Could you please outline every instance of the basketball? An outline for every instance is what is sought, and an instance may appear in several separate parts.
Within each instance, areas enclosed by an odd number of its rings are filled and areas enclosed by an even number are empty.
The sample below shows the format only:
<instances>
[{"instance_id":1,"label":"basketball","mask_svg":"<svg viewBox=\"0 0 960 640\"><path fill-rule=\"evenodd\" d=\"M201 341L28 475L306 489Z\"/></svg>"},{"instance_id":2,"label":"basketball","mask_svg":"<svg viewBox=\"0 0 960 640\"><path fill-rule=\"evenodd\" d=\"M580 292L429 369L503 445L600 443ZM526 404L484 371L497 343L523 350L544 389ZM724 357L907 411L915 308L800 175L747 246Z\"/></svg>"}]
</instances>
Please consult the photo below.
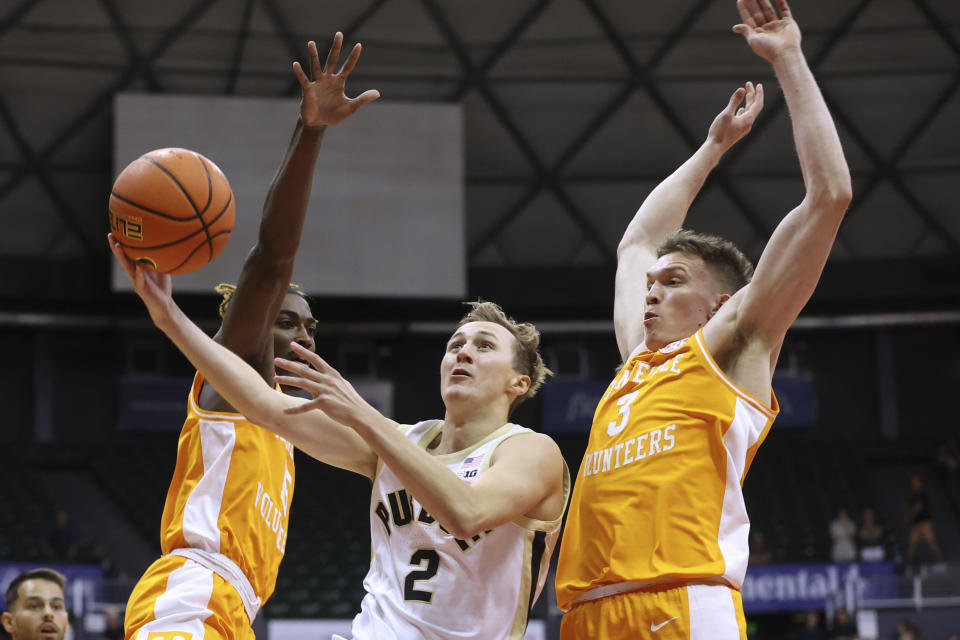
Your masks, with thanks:
<instances>
[{"instance_id":1,"label":"basketball","mask_svg":"<svg viewBox=\"0 0 960 640\"><path fill-rule=\"evenodd\" d=\"M201 154L182 148L165 148L148 152L125 167L114 182L109 200L110 227L128 257L159 272L176 275L195 271L214 259L227 244L235 221L235 200L227 178L215 164Z\"/></svg>"}]
</instances>

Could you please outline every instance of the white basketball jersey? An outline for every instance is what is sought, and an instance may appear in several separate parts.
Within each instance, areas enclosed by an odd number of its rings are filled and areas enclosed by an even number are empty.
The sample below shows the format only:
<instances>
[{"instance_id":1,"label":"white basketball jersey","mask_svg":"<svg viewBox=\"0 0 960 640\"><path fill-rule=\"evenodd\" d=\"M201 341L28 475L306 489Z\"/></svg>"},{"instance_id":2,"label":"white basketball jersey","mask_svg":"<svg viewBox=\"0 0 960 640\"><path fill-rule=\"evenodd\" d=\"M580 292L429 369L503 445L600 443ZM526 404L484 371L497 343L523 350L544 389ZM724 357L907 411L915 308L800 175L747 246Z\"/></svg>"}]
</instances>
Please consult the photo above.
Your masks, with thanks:
<instances>
[{"instance_id":1,"label":"white basketball jersey","mask_svg":"<svg viewBox=\"0 0 960 640\"><path fill-rule=\"evenodd\" d=\"M495 640L523 638L529 612L545 582L549 561L559 533L562 517L550 522L521 518L461 541L448 533L416 500L386 465L381 465L374 480L371 499L372 564L363 584L367 592L351 628L355 640ZM470 484L487 469L495 448L506 438L531 430L508 423L471 448L450 454L435 456L462 479ZM443 422L434 420L403 427L409 439L424 449L439 435ZM570 479L565 465L564 506L569 492Z\"/></svg>"}]
</instances>

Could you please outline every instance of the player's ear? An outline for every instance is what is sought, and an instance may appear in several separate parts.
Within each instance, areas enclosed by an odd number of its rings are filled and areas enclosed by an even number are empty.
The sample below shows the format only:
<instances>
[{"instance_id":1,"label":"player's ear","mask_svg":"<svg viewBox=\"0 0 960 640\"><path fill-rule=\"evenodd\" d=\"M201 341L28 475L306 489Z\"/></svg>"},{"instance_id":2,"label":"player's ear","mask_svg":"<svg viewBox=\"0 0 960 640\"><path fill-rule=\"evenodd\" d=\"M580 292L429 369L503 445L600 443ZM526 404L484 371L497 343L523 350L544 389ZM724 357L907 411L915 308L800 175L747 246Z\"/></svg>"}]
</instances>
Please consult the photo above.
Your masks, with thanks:
<instances>
[{"instance_id":1,"label":"player's ear","mask_svg":"<svg viewBox=\"0 0 960 640\"><path fill-rule=\"evenodd\" d=\"M516 374L511 381L510 390L516 393L517 397L521 396L529 390L531 384L531 380L530 376L522 374Z\"/></svg>"},{"instance_id":2,"label":"player's ear","mask_svg":"<svg viewBox=\"0 0 960 640\"><path fill-rule=\"evenodd\" d=\"M709 313L708 318L712 318L725 302L731 298L730 294L725 293L717 295L715 300L715 304L713 308Z\"/></svg>"},{"instance_id":3,"label":"player's ear","mask_svg":"<svg viewBox=\"0 0 960 640\"><path fill-rule=\"evenodd\" d=\"M5 611L0 616L0 622L7 633L11 636L13 636L14 628L13 621L13 617L10 613Z\"/></svg>"}]
</instances>

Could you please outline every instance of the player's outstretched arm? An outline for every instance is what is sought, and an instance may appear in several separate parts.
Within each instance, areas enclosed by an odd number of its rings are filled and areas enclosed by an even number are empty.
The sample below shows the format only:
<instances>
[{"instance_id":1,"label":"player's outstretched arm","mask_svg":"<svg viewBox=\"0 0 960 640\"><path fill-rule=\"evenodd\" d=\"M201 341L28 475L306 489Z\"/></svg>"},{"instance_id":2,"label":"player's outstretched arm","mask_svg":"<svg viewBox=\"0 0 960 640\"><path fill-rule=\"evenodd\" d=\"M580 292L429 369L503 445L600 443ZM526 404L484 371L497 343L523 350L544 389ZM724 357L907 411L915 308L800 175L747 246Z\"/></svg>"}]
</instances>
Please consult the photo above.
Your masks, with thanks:
<instances>
[{"instance_id":1,"label":"player's outstretched arm","mask_svg":"<svg viewBox=\"0 0 960 640\"><path fill-rule=\"evenodd\" d=\"M157 273L133 262L126 255L111 233L109 239L111 250L146 306L155 325L162 330L210 383L249 420L282 436L306 453L319 460L372 478L376 468L376 458L368 445L351 429L337 423L318 410L305 415L289 415L284 411L306 401L277 392L248 364L235 354L209 337L186 316L173 300L170 276Z\"/></svg>"},{"instance_id":2,"label":"player's outstretched arm","mask_svg":"<svg viewBox=\"0 0 960 640\"><path fill-rule=\"evenodd\" d=\"M290 143L266 196L257 243L248 254L217 340L256 366L265 379L273 379L271 330L290 281L309 199L314 172L323 134L327 126L340 123L360 107L379 98L378 91L369 90L352 99L345 94L345 83L360 57L361 45L356 43L340 70L336 69L344 37L337 32L323 66L320 61L315 41L308 42L309 76L297 61L293 63L293 69L302 89L299 117Z\"/></svg>"},{"instance_id":3,"label":"player's outstretched arm","mask_svg":"<svg viewBox=\"0 0 960 640\"><path fill-rule=\"evenodd\" d=\"M733 93L726 107L717 115L710 128L705 142L689 159L654 189L645 200L628 226L618 247L618 261L615 292L614 321L618 346L624 361L644 340L643 325L646 272L656 260L656 249L668 236L679 230L693 201L710 173L725 152L749 132L763 105L763 87L748 82Z\"/></svg>"},{"instance_id":4,"label":"player's outstretched arm","mask_svg":"<svg viewBox=\"0 0 960 640\"><path fill-rule=\"evenodd\" d=\"M487 471L471 485L460 479L441 462L413 443L398 428L397 423L385 417L367 403L339 373L319 356L293 343L297 355L311 364L312 368L301 363L280 359L275 360L277 367L291 372L296 376L278 376L276 382L308 390L315 399L286 410L290 414L314 413L317 408L334 420L355 430L433 517L458 538L465 539L540 509L555 510L555 517L559 517L564 507L564 461L557 445L547 435L534 433L519 434L507 439L497 447Z\"/></svg>"},{"instance_id":5,"label":"player's outstretched arm","mask_svg":"<svg viewBox=\"0 0 960 640\"><path fill-rule=\"evenodd\" d=\"M783 219L774 232L759 261L752 282L737 296L742 298L736 309L736 330L738 335L758 340L771 348L771 369L774 363L783 337L813 292L826 262L842 219L852 197L851 179L837 131L822 95L801 51L801 34L785 0L777 0L780 16L775 11L769 0L738 0L737 5L743 22L733 29L743 35L754 52L771 62L782 87L791 116L794 137L806 191L803 201Z\"/></svg>"}]
</instances>

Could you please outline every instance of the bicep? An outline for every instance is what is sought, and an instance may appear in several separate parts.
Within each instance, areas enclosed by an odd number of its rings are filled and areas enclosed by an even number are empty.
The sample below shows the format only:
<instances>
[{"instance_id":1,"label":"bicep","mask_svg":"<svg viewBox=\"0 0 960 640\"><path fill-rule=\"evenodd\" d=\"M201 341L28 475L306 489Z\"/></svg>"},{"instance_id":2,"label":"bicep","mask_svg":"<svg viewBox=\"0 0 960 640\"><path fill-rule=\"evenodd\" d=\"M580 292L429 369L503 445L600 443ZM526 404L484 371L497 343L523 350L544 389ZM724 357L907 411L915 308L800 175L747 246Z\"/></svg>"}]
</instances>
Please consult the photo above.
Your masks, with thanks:
<instances>
[{"instance_id":1,"label":"bicep","mask_svg":"<svg viewBox=\"0 0 960 640\"><path fill-rule=\"evenodd\" d=\"M547 435L530 433L514 436L503 443L497 449L493 463L472 485L475 498L483 509L482 528L491 528L527 515L557 491L562 491L563 481L563 459L558 447Z\"/></svg>"},{"instance_id":2,"label":"bicep","mask_svg":"<svg viewBox=\"0 0 960 640\"><path fill-rule=\"evenodd\" d=\"M655 251L649 247L637 245L619 250L615 284L614 307L614 324L617 342L622 358L624 360L644 341L644 310L646 291L646 275L648 270L656 260Z\"/></svg>"},{"instance_id":3,"label":"bicep","mask_svg":"<svg viewBox=\"0 0 960 640\"><path fill-rule=\"evenodd\" d=\"M771 345L779 343L809 299L816 287L833 244L842 216L813 210L807 203L803 203L787 215L773 233L757 265L754 276L745 293L738 315L738 328L746 335L759 337Z\"/></svg>"}]
</instances>

